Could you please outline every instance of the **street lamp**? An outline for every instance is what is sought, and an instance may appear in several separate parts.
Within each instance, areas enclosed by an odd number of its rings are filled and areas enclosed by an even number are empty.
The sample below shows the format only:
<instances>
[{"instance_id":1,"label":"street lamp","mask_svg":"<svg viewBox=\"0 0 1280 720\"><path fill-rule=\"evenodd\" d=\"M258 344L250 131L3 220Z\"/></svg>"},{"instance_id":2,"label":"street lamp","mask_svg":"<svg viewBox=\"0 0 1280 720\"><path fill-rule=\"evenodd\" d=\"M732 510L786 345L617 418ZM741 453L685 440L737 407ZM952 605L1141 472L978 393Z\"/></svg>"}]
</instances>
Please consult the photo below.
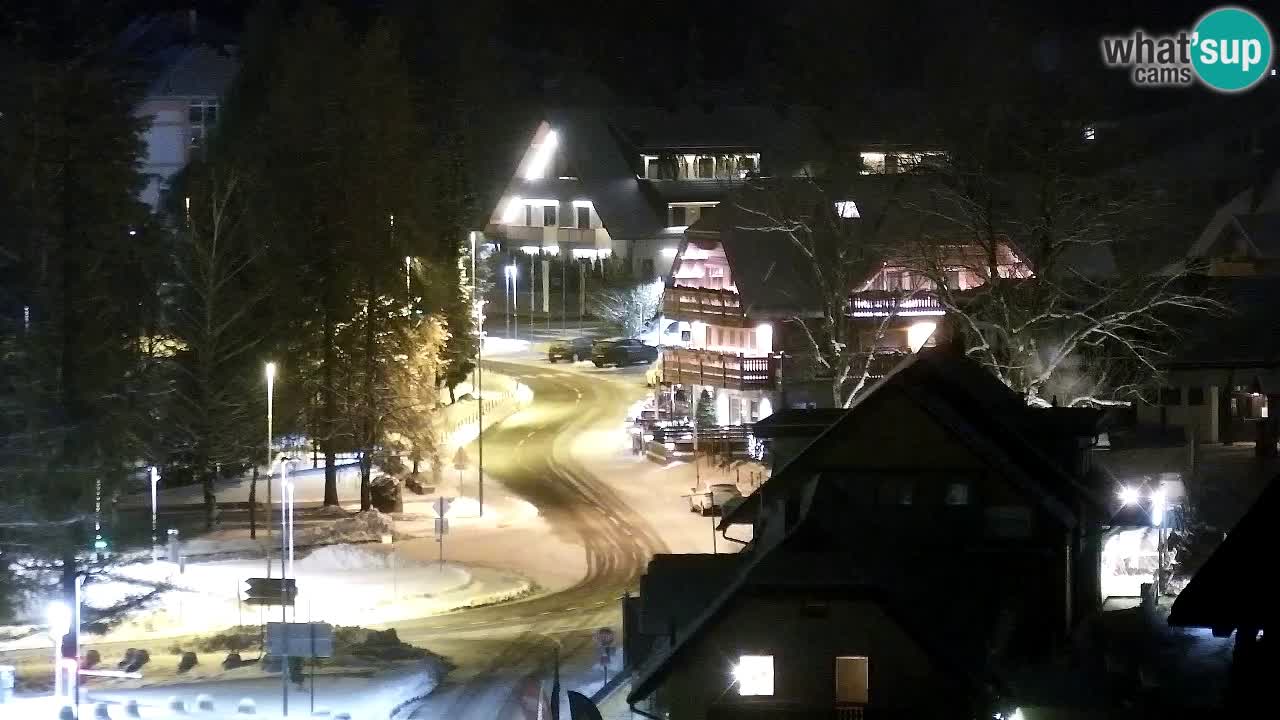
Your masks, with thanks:
<instances>
[{"instance_id":1,"label":"street lamp","mask_svg":"<svg viewBox=\"0 0 1280 720\"><path fill-rule=\"evenodd\" d=\"M485 335L484 329L483 300L477 298L477 261L476 232L472 230L470 234L472 261L472 300L474 306L478 336L477 353L475 368L475 391L478 413L478 433L477 440L478 454L477 483L478 493L479 516L483 517L483 418L484 408L482 358Z\"/></svg>"},{"instance_id":2,"label":"street lamp","mask_svg":"<svg viewBox=\"0 0 1280 720\"><path fill-rule=\"evenodd\" d=\"M267 387L266 450L268 477L267 475L267 520L266 525L269 538L271 534L270 512L272 505L272 490L271 482L273 405L274 383L277 367L275 362L267 362L264 368Z\"/></svg>"},{"instance_id":3,"label":"street lamp","mask_svg":"<svg viewBox=\"0 0 1280 720\"><path fill-rule=\"evenodd\" d=\"M151 521L152 553L152 561L155 562L158 558L158 525L157 521L158 513L158 483L160 479L160 475L156 466L151 466L150 471L151 499Z\"/></svg>"},{"instance_id":4,"label":"street lamp","mask_svg":"<svg viewBox=\"0 0 1280 720\"><path fill-rule=\"evenodd\" d=\"M514 319L514 327L512 323L513 317L512 313L513 309L513 296L516 295L515 290L515 285L517 273L517 267L514 262L504 268L506 281L504 286L506 293L506 307L507 321L509 337L514 337L518 335L518 315ZM518 298L514 302L518 307ZM513 334L513 326L515 330Z\"/></svg>"}]
</instances>

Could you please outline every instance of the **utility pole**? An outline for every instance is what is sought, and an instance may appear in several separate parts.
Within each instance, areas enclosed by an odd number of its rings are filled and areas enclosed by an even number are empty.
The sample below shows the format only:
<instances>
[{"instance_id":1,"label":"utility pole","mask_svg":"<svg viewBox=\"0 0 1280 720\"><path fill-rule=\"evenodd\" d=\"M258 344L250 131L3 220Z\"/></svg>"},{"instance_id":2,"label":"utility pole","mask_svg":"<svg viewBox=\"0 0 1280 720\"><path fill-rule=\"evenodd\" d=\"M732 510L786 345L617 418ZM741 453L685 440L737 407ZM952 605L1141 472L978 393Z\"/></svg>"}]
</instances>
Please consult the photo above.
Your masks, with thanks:
<instances>
[{"instance_id":1,"label":"utility pole","mask_svg":"<svg viewBox=\"0 0 1280 720\"><path fill-rule=\"evenodd\" d=\"M530 274L529 278L530 284L530 293L529 310L530 314L529 323L529 327L532 340L532 332L534 325L535 298L536 276L535 270L536 264L536 256L530 254Z\"/></svg>"}]
</instances>

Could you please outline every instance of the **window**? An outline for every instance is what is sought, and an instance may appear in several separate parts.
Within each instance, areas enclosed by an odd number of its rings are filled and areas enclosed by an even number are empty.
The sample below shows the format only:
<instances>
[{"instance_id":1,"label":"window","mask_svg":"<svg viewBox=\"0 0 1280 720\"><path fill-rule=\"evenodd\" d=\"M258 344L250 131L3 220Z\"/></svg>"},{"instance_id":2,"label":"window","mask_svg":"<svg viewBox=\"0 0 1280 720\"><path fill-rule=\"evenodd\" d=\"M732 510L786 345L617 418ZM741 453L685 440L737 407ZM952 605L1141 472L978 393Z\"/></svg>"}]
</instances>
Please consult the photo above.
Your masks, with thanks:
<instances>
[{"instance_id":1,"label":"window","mask_svg":"<svg viewBox=\"0 0 1280 720\"><path fill-rule=\"evenodd\" d=\"M524 225L529 226L533 226L533 208L529 205L525 205L524 221Z\"/></svg>"},{"instance_id":2,"label":"window","mask_svg":"<svg viewBox=\"0 0 1280 720\"><path fill-rule=\"evenodd\" d=\"M701 179L711 179L715 177L715 158L708 156L701 156L697 158L696 165L697 170L696 174L696 178Z\"/></svg>"},{"instance_id":3,"label":"window","mask_svg":"<svg viewBox=\"0 0 1280 720\"><path fill-rule=\"evenodd\" d=\"M772 696L774 692L774 660L772 655L742 655L733 670L733 678L738 687L738 693L742 696Z\"/></svg>"},{"instance_id":4,"label":"window","mask_svg":"<svg viewBox=\"0 0 1280 720\"><path fill-rule=\"evenodd\" d=\"M839 217L848 219L855 218L860 218L860 214L856 202L848 199L843 201L838 201L834 203L836 213Z\"/></svg>"},{"instance_id":5,"label":"window","mask_svg":"<svg viewBox=\"0 0 1280 720\"><path fill-rule=\"evenodd\" d=\"M575 207L576 217L576 227L580 229L590 229L590 208L586 207Z\"/></svg>"},{"instance_id":6,"label":"window","mask_svg":"<svg viewBox=\"0 0 1280 720\"><path fill-rule=\"evenodd\" d=\"M946 273L947 288L951 290L960 290L964 289L961 284L961 270L948 270Z\"/></svg>"},{"instance_id":7,"label":"window","mask_svg":"<svg viewBox=\"0 0 1280 720\"><path fill-rule=\"evenodd\" d=\"M1176 406L1181 405L1181 388L1166 387L1160 390L1160 404L1166 406Z\"/></svg>"},{"instance_id":8,"label":"window","mask_svg":"<svg viewBox=\"0 0 1280 720\"><path fill-rule=\"evenodd\" d=\"M208 133L216 123L218 112L218 104L215 99L194 101L189 104L189 142L194 148L203 145Z\"/></svg>"},{"instance_id":9,"label":"window","mask_svg":"<svg viewBox=\"0 0 1280 720\"><path fill-rule=\"evenodd\" d=\"M869 689L869 659L864 656L836 657L835 677L836 681L836 694L835 701L839 703L864 705L868 703Z\"/></svg>"},{"instance_id":10,"label":"window","mask_svg":"<svg viewBox=\"0 0 1280 720\"><path fill-rule=\"evenodd\" d=\"M1205 397L1204 394L1204 388L1200 386L1195 386L1187 388L1187 404L1193 406L1199 406L1204 404Z\"/></svg>"},{"instance_id":11,"label":"window","mask_svg":"<svg viewBox=\"0 0 1280 720\"><path fill-rule=\"evenodd\" d=\"M669 226L684 226L688 224L687 219L687 208L683 206L672 206L670 209L670 217Z\"/></svg>"},{"instance_id":12,"label":"window","mask_svg":"<svg viewBox=\"0 0 1280 720\"><path fill-rule=\"evenodd\" d=\"M912 505L914 497L914 485L912 481L907 479L888 479L881 484L879 501L881 505L899 505L908 506Z\"/></svg>"},{"instance_id":13,"label":"window","mask_svg":"<svg viewBox=\"0 0 1280 720\"><path fill-rule=\"evenodd\" d=\"M555 227L557 224L557 213L558 207L555 205L545 205L543 208L543 225L549 227Z\"/></svg>"},{"instance_id":14,"label":"window","mask_svg":"<svg viewBox=\"0 0 1280 720\"><path fill-rule=\"evenodd\" d=\"M953 506L963 506L969 504L969 486L965 483L952 483L948 485L946 495L944 501L946 505Z\"/></svg>"},{"instance_id":15,"label":"window","mask_svg":"<svg viewBox=\"0 0 1280 720\"><path fill-rule=\"evenodd\" d=\"M1096 140L1096 128L1093 126L1085 126L1082 130L1082 139L1087 142L1091 142Z\"/></svg>"},{"instance_id":16,"label":"window","mask_svg":"<svg viewBox=\"0 0 1280 720\"><path fill-rule=\"evenodd\" d=\"M650 278L655 277L655 266L653 258L646 258L642 260L642 276L645 278Z\"/></svg>"}]
</instances>

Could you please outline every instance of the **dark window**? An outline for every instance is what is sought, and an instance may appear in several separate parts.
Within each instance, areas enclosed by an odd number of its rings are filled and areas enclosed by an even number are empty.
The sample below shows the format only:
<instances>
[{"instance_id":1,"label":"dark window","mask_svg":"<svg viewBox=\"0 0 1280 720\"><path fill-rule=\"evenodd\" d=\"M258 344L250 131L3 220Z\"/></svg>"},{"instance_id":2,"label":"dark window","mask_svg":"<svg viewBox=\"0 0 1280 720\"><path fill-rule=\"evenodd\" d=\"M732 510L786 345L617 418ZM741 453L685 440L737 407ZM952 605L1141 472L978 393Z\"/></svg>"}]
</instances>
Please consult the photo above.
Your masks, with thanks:
<instances>
[{"instance_id":1,"label":"dark window","mask_svg":"<svg viewBox=\"0 0 1280 720\"><path fill-rule=\"evenodd\" d=\"M577 207L575 208L577 219L577 223L576 227L580 229L588 229L590 226L590 208L586 207Z\"/></svg>"},{"instance_id":2,"label":"dark window","mask_svg":"<svg viewBox=\"0 0 1280 720\"><path fill-rule=\"evenodd\" d=\"M189 108L189 122L192 124L203 124L204 120L203 109L204 111L203 105L192 104Z\"/></svg>"},{"instance_id":3,"label":"dark window","mask_svg":"<svg viewBox=\"0 0 1280 720\"><path fill-rule=\"evenodd\" d=\"M947 488L947 492L944 501L946 505L955 506L969 505L969 485L965 483L950 483Z\"/></svg>"},{"instance_id":4,"label":"dark window","mask_svg":"<svg viewBox=\"0 0 1280 720\"><path fill-rule=\"evenodd\" d=\"M886 155L884 159L885 165L885 174L895 174L899 172L899 158L895 155Z\"/></svg>"},{"instance_id":5,"label":"dark window","mask_svg":"<svg viewBox=\"0 0 1280 720\"><path fill-rule=\"evenodd\" d=\"M533 213L532 206L526 205L525 208L525 226L533 226Z\"/></svg>"},{"instance_id":6,"label":"dark window","mask_svg":"<svg viewBox=\"0 0 1280 720\"><path fill-rule=\"evenodd\" d=\"M651 179L655 179L659 178L659 169L660 167L658 158L648 158L646 166L646 173L645 177Z\"/></svg>"},{"instance_id":7,"label":"dark window","mask_svg":"<svg viewBox=\"0 0 1280 720\"><path fill-rule=\"evenodd\" d=\"M1187 404L1189 405L1196 406L1203 405L1205 400L1204 393L1204 388L1200 386L1194 386L1187 389Z\"/></svg>"},{"instance_id":8,"label":"dark window","mask_svg":"<svg viewBox=\"0 0 1280 720\"><path fill-rule=\"evenodd\" d=\"M655 276L655 269L654 260L651 258L646 258L642 260L642 275L646 278L651 278Z\"/></svg>"},{"instance_id":9,"label":"dark window","mask_svg":"<svg viewBox=\"0 0 1280 720\"><path fill-rule=\"evenodd\" d=\"M717 206L705 206L700 209L700 219L705 220L713 220L716 216Z\"/></svg>"},{"instance_id":10,"label":"dark window","mask_svg":"<svg viewBox=\"0 0 1280 720\"><path fill-rule=\"evenodd\" d=\"M697 157L697 170L696 177L702 179L709 179L714 177L715 161L713 157L707 156Z\"/></svg>"},{"instance_id":11,"label":"dark window","mask_svg":"<svg viewBox=\"0 0 1280 720\"><path fill-rule=\"evenodd\" d=\"M212 125L216 123L217 119L217 105L206 106L204 113L204 121L206 125Z\"/></svg>"},{"instance_id":12,"label":"dark window","mask_svg":"<svg viewBox=\"0 0 1280 720\"><path fill-rule=\"evenodd\" d=\"M1176 406L1181 405L1181 388L1162 388L1160 391L1160 404L1166 406Z\"/></svg>"},{"instance_id":13,"label":"dark window","mask_svg":"<svg viewBox=\"0 0 1280 720\"><path fill-rule=\"evenodd\" d=\"M557 206L553 205L547 205L543 207L543 225L549 227L554 227L557 223Z\"/></svg>"},{"instance_id":14,"label":"dark window","mask_svg":"<svg viewBox=\"0 0 1280 720\"><path fill-rule=\"evenodd\" d=\"M904 479L888 479L881 484L879 501L881 505L901 505L908 506L913 504L914 496L914 489L912 481Z\"/></svg>"},{"instance_id":15,"label":"dark window","mask_svg":"<svg viewBox=\"0 0 1280 720\"><path fill-rule=\"evenodd\" d=\"M687 208L683 206L673 206L671 209L671 217L670 226L682 226L687 224Z\"/></svg>"}]
</instances>

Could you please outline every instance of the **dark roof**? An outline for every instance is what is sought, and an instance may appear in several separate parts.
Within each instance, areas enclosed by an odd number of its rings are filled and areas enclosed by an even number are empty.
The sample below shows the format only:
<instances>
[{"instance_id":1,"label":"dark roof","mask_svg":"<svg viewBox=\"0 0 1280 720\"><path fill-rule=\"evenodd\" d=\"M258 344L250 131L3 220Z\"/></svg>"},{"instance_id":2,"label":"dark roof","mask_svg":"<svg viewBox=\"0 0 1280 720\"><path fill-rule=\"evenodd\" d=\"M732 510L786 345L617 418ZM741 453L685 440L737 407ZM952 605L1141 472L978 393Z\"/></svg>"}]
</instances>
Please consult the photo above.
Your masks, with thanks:
<instances>
[{"instance_id":1,"label":"dark roof","mask_svg":"<svg viewBox=\"0 0 1280 720\"><path fill-rule=\"evenodd\" d=\"M1215 279L1205 293L1225 304L1231 314L1225 318L1213 313L1199 313L1187 319L1184 324L1183 339L1168 362L1170 368L1280 367L1280 281L1278 277L1257 276L1246 278Z\"/></svg>"},{"instance_id":2,"label":"dark roof","mask_svg":"<svg viewBox=\"0 0 1280 720\"><path fill-rule=\"evenodd\" d=\"M874 603L939 666L949 669L955 677L966 678L973 687L979 684L971 669L982 665L979 654L985 650L972 643L955 643L955 633L939 632L940 628L952 627L976 628L986 623L975 622L971 610L958 601L939 607L934 603L919 603L918 598L930 597L936 586L922 576L898 571L873 575L860 568L858 560L841 551L816 552L806 547L798 534L801 523L778 545L766 551L739 556L736 574L710 602L694 606L699 608L692 621L679 627L674 645L650 657L637 668L627 702L634 703L646 698L673 669L677 659L741 598L753 595L771 595L778 591L801 591L811 599L858 599ZM981 678L982 682L995 684L994 678ZM896 578L890 586L881 578ZM993 618L998 608L988 608ZM642 591L643 602L649 601Z\"/></svg>"},{"instance_id":3,"label":"dark roof","mask_svg":"<svg viewBox=\"0 0 1280 720\"><path fill-rule=\"evenodd\" d=\"M197 45L183 50L173 63L167 67L151 85L148 91L148 96L222 96L233 81L239 68L239 62L228 53L201 45Z\"/></svg>"},{"instance_id":4,"label":"dark roof","mask_svg":"<svg viewBox=\"0 0 1280 720\"><path fill-rule=\"evenodd\" d=\"M1028 408L1020 397L977 363L944 348L930 348L907 358L858 398L848 411L778 472L723 517L719 525L721 530L752 516L765 493L784 492L805 482L823 468L810 464L808 456L821 454L825 448L841 445L846 437L845 424L855 422L856 413L880 391L893 387L960 436L962 441L993 464L1008 468L1010 478L1026 487L1063 525L1073 526L1078 520L1072 509L1080 499L1104 508L1103 499L1096 497L1055 460L1060 443L1090 434L1099 416L1096 411L1080 412L1058 408Z\"/></svg>"},{"instance_id":5,"label":"dark roof","mask_svg":"<svg viewBox=\"0 0 1280 720\"><path fill-rule=\"evenodd\" d=\"M1227 536L1178 596L1171 609L1168 619L1170 625L1188 627L1207 627L1223 632L1242 627L1267 630L1268 622L1273 630L1280 615L1280 606L1272 594L1259 584L1259 572L1266 564L1274 539L1273 530L1280 522L1280 477L1272 480L1251 508Z\"/></svg>"},{"instance_id":6,"label":"dark roof","mask_svg":"<svg viewBox=\"0 0 1280 720\"><path fill-rule=\"evenodd\" d=\"M848 411L842 408L817 408L813 409L786 409L775 412L771 415L754 423L752 431L756 437L761 438L816 436L840 419Z\"/></svg>"},{"instance_id":7,"label":"dark roof","mask_svg":"<svg viewBox=\"0 0 1280 720\"><path fill-rule=\"evenodd\" d=\"M1262 213L1234 216L1233 221L1236 226L1257 252L1258 257L1271 259L1280 258L1280 212L1266 212Z\"/></svg>"},{"instance_id":8,"label":"dark roof","mask_svg":"<svg viewBox=\"0 0 1280 720\"><path fill-rule=\"evenodd\" d=\"M731 269L732 278L741 299L743 312L749 317L802 317L819 313L821 304L813 262L796 243L783 233L744 229L745 223L754 222L740 207L722 205L715 215L721 229L719 239Z\"/></svg>"},{"instance_id":9,"label":"dark roof","mask_svg":"<svg viewBox=\"0 0 1280 720\"><path fill-rule=\"evenodd\" d=\"M640 621L643 632L657 635L669 633L672 625L677 628L683 627L716 597L732 579L742 563L742 557L735 554L657 554L650 559L645 575L641 578L640 593L644 599Z\"/></svg>"}]
</instances>

